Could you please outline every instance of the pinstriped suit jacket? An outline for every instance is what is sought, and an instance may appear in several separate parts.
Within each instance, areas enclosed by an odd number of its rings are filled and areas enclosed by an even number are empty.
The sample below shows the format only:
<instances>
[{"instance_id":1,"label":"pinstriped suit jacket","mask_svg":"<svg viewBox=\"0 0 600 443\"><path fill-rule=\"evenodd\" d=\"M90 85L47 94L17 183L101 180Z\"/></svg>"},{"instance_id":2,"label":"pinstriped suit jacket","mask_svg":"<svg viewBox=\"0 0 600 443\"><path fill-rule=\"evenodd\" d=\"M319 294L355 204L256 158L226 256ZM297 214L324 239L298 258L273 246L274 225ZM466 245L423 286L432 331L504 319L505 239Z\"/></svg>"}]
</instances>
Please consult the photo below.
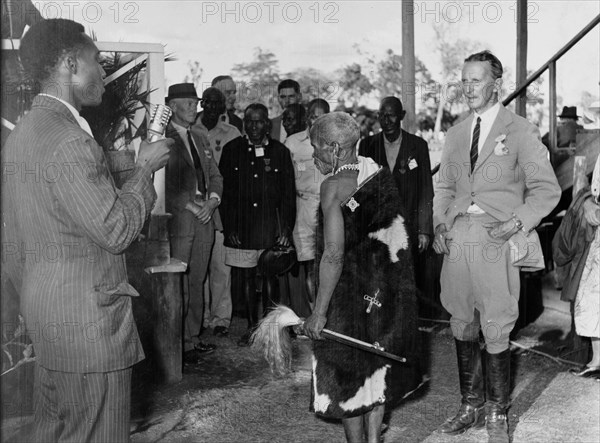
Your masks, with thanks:
<instances>
[{"instance_id":1,"label":"pinstriped suit jacket","mask_svg":"<svg viewBox=\"0 0 600 443\"><path fill-rule=\"evenodd\" d=\"M137 292L128 282L123 251L138 235L156 199L150 171L137 166L121 190L116 189L101 148L77 123L70 111L54 98L39 96L34 100L32 109L10 135L3 151L3 203L6 229L5 238L11 248L4 258L12 262L15 273L11 277L20 289L21 307L39 364L47 369L70 372L105 372L129 367L144 358L132 313L130 296L138 296Z\"/></svg>"}]
</instances>

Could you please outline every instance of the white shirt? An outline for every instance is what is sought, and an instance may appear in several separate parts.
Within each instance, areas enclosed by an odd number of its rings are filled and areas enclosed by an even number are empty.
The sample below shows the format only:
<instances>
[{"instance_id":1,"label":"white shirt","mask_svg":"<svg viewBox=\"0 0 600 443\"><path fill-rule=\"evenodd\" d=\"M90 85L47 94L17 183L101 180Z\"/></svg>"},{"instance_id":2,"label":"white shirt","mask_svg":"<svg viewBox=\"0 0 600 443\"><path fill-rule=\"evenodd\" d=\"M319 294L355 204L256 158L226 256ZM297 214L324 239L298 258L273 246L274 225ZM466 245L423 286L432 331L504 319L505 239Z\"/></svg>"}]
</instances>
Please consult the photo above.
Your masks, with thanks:
<instances>
[{"instance_id":1,"label":"white shirt","mask_svg":"<svg viewBox=\"0 0 600 443\"><path fill-rule=\"evenodd\" d=\"M93 133L86 119L82 117L76 109L69 103L65 101L60 98L44 93L39 93L38 95L52 98L57 100L66 106L72 114L78 123L81 128L85 131L91 136L93 137Z\"/></svg>"},{"instance_id":2,"label":"white shirt","mask_svg":"<svg viewBox=\"0 0 600 443\"><path fill-rule=\"evenodd\" d=\"M496 104L481 114L474 112L474 116L471 128L471 136L469 142L469 147L471 146L474 128L475 128L478 117L481 118L480 127L480 132L478 144L478 153L480 153L490 132L494 122L498 114L500 108L500 104L498 101ZM481 214L486 213L476 204L471 204L467 210L467 213L474 214Z\"/></svg>"},{"instance_id":3,"label":"white shirt","mask_svg":"<svg viewBox=\"0 0 600 443\"><path fill-rule=\"evenodd\" d=\"M178 124L171 120L171 123L178 133L183 141L192 159L193 159L191 152L192 146L190 148L187 134L189 129ZM219 195L215 192L211 192L209 198L216 198L220 204L221 199ZM195 146L193 148L197 150L199 154L199 149ZM195 142L192 136L192 140L195 145ZM208 183L206 183L206 187L208 188ZM191 134L191 127L190 132ZM196 192L199 193L199 191Z\"/></svg>"},{"instance_id":4,"label":"white shirt","mask_svg":"<svg viewBox=\"0 0 600 443\"><path fill-rule=\"evenodd\" d=\"M480 114L474 111L474 116L473 121L471 127L471 137L469 141L469 148L471 145L474 128L475 128L478 117L481 118L480 127L480 133L478 147L479 154L490 132L494 122L498 114L500 107L500 103L498 102L487 110Z\"/></svg>"},{"instance_id":5,"label":"white shirt","mask_svg":"<svg viewBox=\"0 0 600 443\"><path fill-rule=\"evenodd\" d=\"M402 132L400 132L399 138L392 142L388 140L386 136L383 134L385 153L386 153L386 157L390 171L394 170L395 166L402 140Z\"/></svg>"}]
</instances>

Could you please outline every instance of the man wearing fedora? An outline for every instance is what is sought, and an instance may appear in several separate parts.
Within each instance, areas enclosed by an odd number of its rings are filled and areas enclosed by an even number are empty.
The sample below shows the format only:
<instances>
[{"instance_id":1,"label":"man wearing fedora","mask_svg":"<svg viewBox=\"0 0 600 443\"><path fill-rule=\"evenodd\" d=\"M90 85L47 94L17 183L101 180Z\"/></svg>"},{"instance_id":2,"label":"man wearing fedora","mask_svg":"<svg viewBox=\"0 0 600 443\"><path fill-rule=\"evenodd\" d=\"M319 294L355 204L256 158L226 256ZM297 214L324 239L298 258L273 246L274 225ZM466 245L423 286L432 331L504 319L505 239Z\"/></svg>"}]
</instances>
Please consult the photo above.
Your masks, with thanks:
<instances>
[{"instance_id":1,"label":"man wearing fedora","mask_svg":"<svg viewBox=\"0 0 600 443\"><path fill-rule=\"evenodd\" d=\"M577 115L577 106L564 106L560 115L558 115L559 121L557 127L556 147L549 146L549 133L545 134L542 139L543 144L547 147L553 155L553 161L555 168L569 158L569 153L554 150L554 148L562 148L574 146L576 139L576 134L578 129L583 129L583 126L578 124L577 121L581 117Z\"/></svg>"},{"instance_id":2,"label":"man wearing fedora","mask_svg":"<svg viewBox=\"0 0 600 443\"><path fill-rule=\"evenodd\" d=\"M184 362L192 364L198 362L201 355L214 351L215 345L202 343L198 338L202 327L204 304L204 293L203 288L215 236L215 230L222 229L218 208L223 190L223 180L213 156L207 139L200 133L191 131L191 127L196 119L197 107L200 100L192 83L181 83L170 86L166 102L173 112L172 118L167 128L166 135L175 141L166 168L166 197L167 211L173 215L170 224L171 255L189 265L184 280Z\"/></svg>"}]
</instances>

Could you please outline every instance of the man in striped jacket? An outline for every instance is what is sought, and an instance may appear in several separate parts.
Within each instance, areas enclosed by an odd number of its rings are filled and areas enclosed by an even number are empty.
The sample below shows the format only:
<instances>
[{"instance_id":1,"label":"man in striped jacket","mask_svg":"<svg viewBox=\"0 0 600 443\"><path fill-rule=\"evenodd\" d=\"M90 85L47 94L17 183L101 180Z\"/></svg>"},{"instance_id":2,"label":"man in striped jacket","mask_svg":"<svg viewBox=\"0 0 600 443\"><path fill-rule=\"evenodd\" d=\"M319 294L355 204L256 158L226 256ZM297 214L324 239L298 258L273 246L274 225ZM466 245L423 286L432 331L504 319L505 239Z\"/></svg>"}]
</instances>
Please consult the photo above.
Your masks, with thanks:
<instances>
[{"instance_id":1,"label":"man in striped jacket","mask_svg":"<svg viewBox=\"0 0 600 443\"><path fill-rule=\"evenodd\" d=\"M24 67L40 87L41 92L34 100L32 108L10 135L2 152L4 249L12 252L3 256L15 287L20 294L21 307L36 356L35 419L32 441L129 441L131 367L144 358L132 312L131 297L139 294L128 282L123 251L138 235L156 200L151 174L168 162L169 142L142 143L136 164L129 178L118 191L109 172L103 151L93 138L88 123L78 114L83 106L97 106L102 100L104 70L100 64L98 50L82 25L69 20L55 19L40 22L31 28L21 42L20 57Z\"/></svg>"}]
</instances>

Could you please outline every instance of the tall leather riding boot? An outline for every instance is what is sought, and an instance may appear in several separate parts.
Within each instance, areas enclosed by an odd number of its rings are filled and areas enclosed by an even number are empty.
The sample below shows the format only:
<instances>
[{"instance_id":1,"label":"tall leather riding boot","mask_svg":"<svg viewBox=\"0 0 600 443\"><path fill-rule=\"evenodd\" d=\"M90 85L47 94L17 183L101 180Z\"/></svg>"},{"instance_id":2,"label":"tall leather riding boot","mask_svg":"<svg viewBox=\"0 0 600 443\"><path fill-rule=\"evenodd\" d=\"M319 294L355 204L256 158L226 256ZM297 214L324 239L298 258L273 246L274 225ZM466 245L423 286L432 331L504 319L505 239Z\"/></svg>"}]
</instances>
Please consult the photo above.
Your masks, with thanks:
<instances>
[{"instance_id":1,"label":"tall leather riding boot","mask_svg":"<svg viewBox=\"0 0 600 443\"><path fill-rule=\"evenodd\" d=\"M472 428L479 428L483 427L485 422L484 405L485 400L484 395L481 354L481 349L479 344L476 340L475 342L455 340L458 363L460 389L462 398L460 407L457 413L454 417L449 419L438 428L439 432L451 435L455 435L463 433Z\"/></svg>"},{"instance_id":2,"label":"tall leather riding boot","mask_svg":"<svg viewBox=\"0 0 600 443\"><path fill-rule=\"evenodd\" d=\"M262 287L263 316L263 317L267 315L270 309L280 302L279 291L277 276L263 276Z\"/></svg>"},{"instance_id":3,"label":"tall leather riding boot","mask_svg":"<svg viewBox=\"0 0 600 443\"><path fill-rule=\"evenodd\" d=\"M486 352L486 374L487 378L486 389L487 393L486 412L486 427L490 443L509 443L508 431L507 410L509 405L510 383L510 350L509 349L497 354L490 354Z\"/></svg>"}]
</instances>

